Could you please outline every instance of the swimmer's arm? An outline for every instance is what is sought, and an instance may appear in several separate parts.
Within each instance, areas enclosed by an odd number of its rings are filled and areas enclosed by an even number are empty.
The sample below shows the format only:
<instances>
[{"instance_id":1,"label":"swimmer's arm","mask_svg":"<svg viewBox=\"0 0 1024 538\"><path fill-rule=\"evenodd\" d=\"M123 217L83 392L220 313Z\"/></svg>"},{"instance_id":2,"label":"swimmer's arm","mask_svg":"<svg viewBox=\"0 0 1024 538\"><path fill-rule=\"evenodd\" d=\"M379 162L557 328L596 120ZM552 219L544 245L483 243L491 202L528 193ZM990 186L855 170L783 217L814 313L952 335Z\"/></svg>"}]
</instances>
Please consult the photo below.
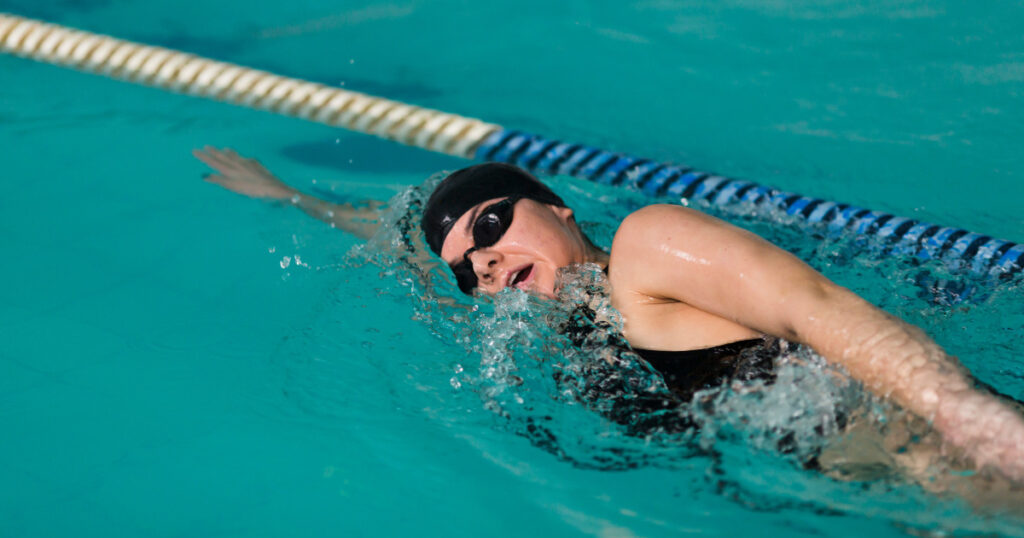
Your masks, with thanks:
<instances>
[{"instance_id":1,"label":"swimmer's arm","mask_svg":"<svg viewBox=\"0 0 1024 538\"><path fill-rule=\"evenodd\" d=\"M368 200L359 205L348 203L339 204L330 202L296 191L294 195L289 199L291 203L313 217L328 223L332 226L352 234L363 240L369 239L375 232L379 225L380 214L384 205L381 201Z\"/></svg>"},{"instance_id":2,"label":"swimmer's arm","mask_svg":"<svg viewBox=\"0 0 1024 538\"><path fill-rule=\"evenodd\" d=\"M201 150L194 150L193 155L219 173L204 176L205 180L223 187L229 190L252 197L291 203L313 217L326 222L337 228L367 240L372 235L378 226L382 202L371 201L358 205L348 203L340 204L330 202L305 194L286 184L271 173L256 160L242 157L230 149L220 150L207 146Z\"/></svg>"},{"instance_id":3,"label":"swimmer's arm","mask_svg":"<svg viewBox=\"0 0 1024 538\"><path fill-rule=\"evenodd\" d=\"M339 229L346 231L362 239L370 239L379 226L383 202L368 201L359 205L331 203L303 193L287 185L271 173L256 160L242 157L230 149L220 150L207 146L201 150L194 150L193 155L219 173L205 176L206 180L232 191L252 197L291 203L313 217L324 221ZM406 263L417 268L417 274L429 290L433 285L428 275L437 267L437 260L431 257L421 234L412 234L411 239L413 246L403 258ZM437 301L448 304L456 304L451 298L440 296Z\"/></svg>"},{"instance_id":4,"label":"swimmer's arm","mask_svg":"<svg viewBox=\"0 0 1024 538\"><path fill-rule=\"evenodd\" d=\"M1024 482L1024 419L1004 402L974 389L966 371L920 330L880 310L847 289L833 283L794 256L748 232L694 210L664 205L646 207L627 218L617 232L612 250L611 266L618 272L632 266L635 270L616 275L616 285L655 298L677 300L764 333L809 345L827 359L840 365L875 393L890 398L915 413L930 420L946 441L965 451L979 467L993 465L1012 478Z\"/></svg>"}]
</instances>

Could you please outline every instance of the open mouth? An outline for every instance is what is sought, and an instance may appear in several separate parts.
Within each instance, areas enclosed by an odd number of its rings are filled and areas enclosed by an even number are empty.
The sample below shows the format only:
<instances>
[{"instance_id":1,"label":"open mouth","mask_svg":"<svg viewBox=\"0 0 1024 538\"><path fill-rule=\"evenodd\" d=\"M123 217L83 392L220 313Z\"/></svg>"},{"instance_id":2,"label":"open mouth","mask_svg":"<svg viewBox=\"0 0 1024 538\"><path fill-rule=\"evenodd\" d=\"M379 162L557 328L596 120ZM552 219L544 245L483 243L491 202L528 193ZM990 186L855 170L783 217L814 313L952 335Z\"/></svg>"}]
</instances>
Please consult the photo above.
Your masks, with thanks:
<instances>
[{"instance_id":1,"label":"open mouth","mask_svg":"<svg viewBox=\"0 0 1024 538\"><path fill-rule=\"evenodd\" d=\"M532 274L534 266L533 264L529 264L514 273L509 281L508 286L521 287L519 284L525 284L529 279Z\"/></svg>"}]
</instances>

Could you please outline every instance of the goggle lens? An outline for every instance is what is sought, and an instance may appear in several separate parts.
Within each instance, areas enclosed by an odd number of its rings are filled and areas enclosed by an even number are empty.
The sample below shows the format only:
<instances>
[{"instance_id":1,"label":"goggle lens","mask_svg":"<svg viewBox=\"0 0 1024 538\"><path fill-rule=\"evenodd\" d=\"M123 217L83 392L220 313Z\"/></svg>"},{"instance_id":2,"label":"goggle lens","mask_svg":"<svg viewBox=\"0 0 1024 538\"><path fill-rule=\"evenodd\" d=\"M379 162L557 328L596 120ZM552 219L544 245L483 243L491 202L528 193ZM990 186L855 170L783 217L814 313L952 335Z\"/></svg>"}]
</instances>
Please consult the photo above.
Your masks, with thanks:
<instances>
[{"instance_id":1,"label":"goggle lens","mask_svg":"<svg viewBox=\"0 0 1024 538\"><path fill-rule=\"evenodd\" d=\"M492 246L497 243L506 232L511 224L514 211L514 205L521 199L517 197L510 197L489 206L481 211L473 225L472 230L474 246L467 250L460 262L451 265L458 287L463 293L472 294L473 289L478 286L478 279L468 255L476 250Z\"/></svg>"}]
</instances>

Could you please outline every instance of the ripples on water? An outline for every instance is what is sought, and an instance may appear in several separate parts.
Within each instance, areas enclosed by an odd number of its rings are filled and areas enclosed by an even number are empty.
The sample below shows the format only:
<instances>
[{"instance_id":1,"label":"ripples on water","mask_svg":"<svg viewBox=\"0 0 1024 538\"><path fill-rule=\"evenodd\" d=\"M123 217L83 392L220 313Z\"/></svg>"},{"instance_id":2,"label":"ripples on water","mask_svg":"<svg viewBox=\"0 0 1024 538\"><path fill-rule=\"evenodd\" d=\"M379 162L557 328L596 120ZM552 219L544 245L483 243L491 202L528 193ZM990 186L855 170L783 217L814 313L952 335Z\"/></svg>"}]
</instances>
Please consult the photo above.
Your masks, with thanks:
<instances>
[{"instance_id":1,"label":"ripples on water","mask_svg":"<svg viewBox=\"0 0 1024 538\"><path fill-rule=\"evenodd\" d=\"M883 471L868 481L838 482L804 469L840 430L843 422L853 415L880 428L901 418L899 412L871 395L807 348L786 345L776 360L777 380L720 387L699 393L692 403L680 403L655 411L629 410L632 403L671 396L661 377L622 343L620 315L611 308L602 271L596 266L576 266L561 272L559 301L549 301L509 288L492 298L462 296L444 269L422 263L424 252L417 225L422 204L441 176L393 197L379 233L350 254L348 264L380 268L385 294L410 304L411 315L425 324L438 339L465 351L449 364L446 382L459 395L472 394L477 398L456 398L458 404L489 413L496 427L525 438L566 463L580 468L618 471L649 467L685 473L694 486L757 510L796 508L822 514L852 513L888 519L907 528L955 528L1018 534L1013 523L979 519L956 499L941 499L924 493L899 476ZM897 315L923 326L942 341L950 324L969 322L979 338L997 342L1009 336L1000 327L1022 320L1020 283L1009 282L997 289L984 279L962 276L939 262L918 263L903 258L866 255L885 246L798 226L779 213L753 206L726 214L703 208L784 246L827 275ZM583 220L580 225L600 244L609 245L617 222L645 202L627 195L603 196L599 189L556 184ZM928 290L927 284L942 280L981 290L951 313L948 299ZM595 315L577 322L587 324L582 344L573 344L564 332L566 320L576 315L581 304ZM1020 395L1021 378L984 370L978 374L1011 395ZM970 367L981 357L963 357ZM464 410L450 409L441 412L457 416ZM953 336L972 342L973 336Z\"/></svg>"}]
</instances>

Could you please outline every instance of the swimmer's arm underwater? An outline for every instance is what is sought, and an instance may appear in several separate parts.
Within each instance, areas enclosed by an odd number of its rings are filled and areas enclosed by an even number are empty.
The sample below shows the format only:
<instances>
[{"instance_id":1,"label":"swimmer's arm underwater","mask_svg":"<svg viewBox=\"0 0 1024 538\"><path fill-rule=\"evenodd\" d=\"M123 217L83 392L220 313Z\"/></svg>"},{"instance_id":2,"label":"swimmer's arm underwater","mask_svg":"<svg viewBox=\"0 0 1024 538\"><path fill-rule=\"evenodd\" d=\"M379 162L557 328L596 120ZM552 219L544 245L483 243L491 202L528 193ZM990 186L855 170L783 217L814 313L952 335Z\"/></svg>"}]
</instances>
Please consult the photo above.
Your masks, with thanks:
<instances>
[{"instance_id":1,"label":"swimmer's arm underwater","mask_svg":"<svg viewBox=\"0 0 1024 538\"><path fill-rule=\"evenodd\" d=\"M326 222L337 228L350 233L362 239L367 239L373 235L379 223L380 209L383 204L378 201L368 201L361 205L331 203L301 192L286 184L270 172L256 160L242 157L230 149L220 150L207 145L201 150L193 150L193 155L219 173L205 175L203 179L232 191L252 197L291 203L313 217Z\"/></svg>"},{"instance_id":2,"label":"swimmer's arm underwater","mask_svg":"<svg viewBox=\"0 0 1024 538\"><path fill-rule=\"evenodd\" d=\"M384 204L380 201L368 200L356 205L348 203L340 204L329 202L301 192L280 180L256 160L243 157L230 149L219 150L207 145L201 150L194 150L192 155L219 173L205 175L204 179L231 191L251 197L293 204L311 216L331 224L334 228L350 233L363 240L369 240L378 229ZM434 286L426 276L437 266L436 258L431 257L419 234L414 234L411 239L414 247L402 258L411 266L417 268L417 274L421 275L423 285L430 289ZM437 301L449 304L455 304L451 298L441 297Z\"/></svg>"},{"instance_id":3,"label":"swimmer's arm underwater","mask_svg":"<svg viewBox=\"0 0 1024 538\"><path fill-rule=\"evenodd\" d=\"M616 234L611 264L620 273L613 276L613 294L620 286L639 296L679 301L759 331L809 345L825 358L840 365L875 393L888 398L930 421L946 442L962 451L979 468L991 466L1017 482L1024 482L1024 418L1008 404L975 388L967 372L922 331L882 311L850 291L834 283L792 255L753 234L699 212L676 206L648 206L627 217ZM645 260L641 268L629 272L627 263L615 263L619 257Z\"/></svg>"}]
</instances>

